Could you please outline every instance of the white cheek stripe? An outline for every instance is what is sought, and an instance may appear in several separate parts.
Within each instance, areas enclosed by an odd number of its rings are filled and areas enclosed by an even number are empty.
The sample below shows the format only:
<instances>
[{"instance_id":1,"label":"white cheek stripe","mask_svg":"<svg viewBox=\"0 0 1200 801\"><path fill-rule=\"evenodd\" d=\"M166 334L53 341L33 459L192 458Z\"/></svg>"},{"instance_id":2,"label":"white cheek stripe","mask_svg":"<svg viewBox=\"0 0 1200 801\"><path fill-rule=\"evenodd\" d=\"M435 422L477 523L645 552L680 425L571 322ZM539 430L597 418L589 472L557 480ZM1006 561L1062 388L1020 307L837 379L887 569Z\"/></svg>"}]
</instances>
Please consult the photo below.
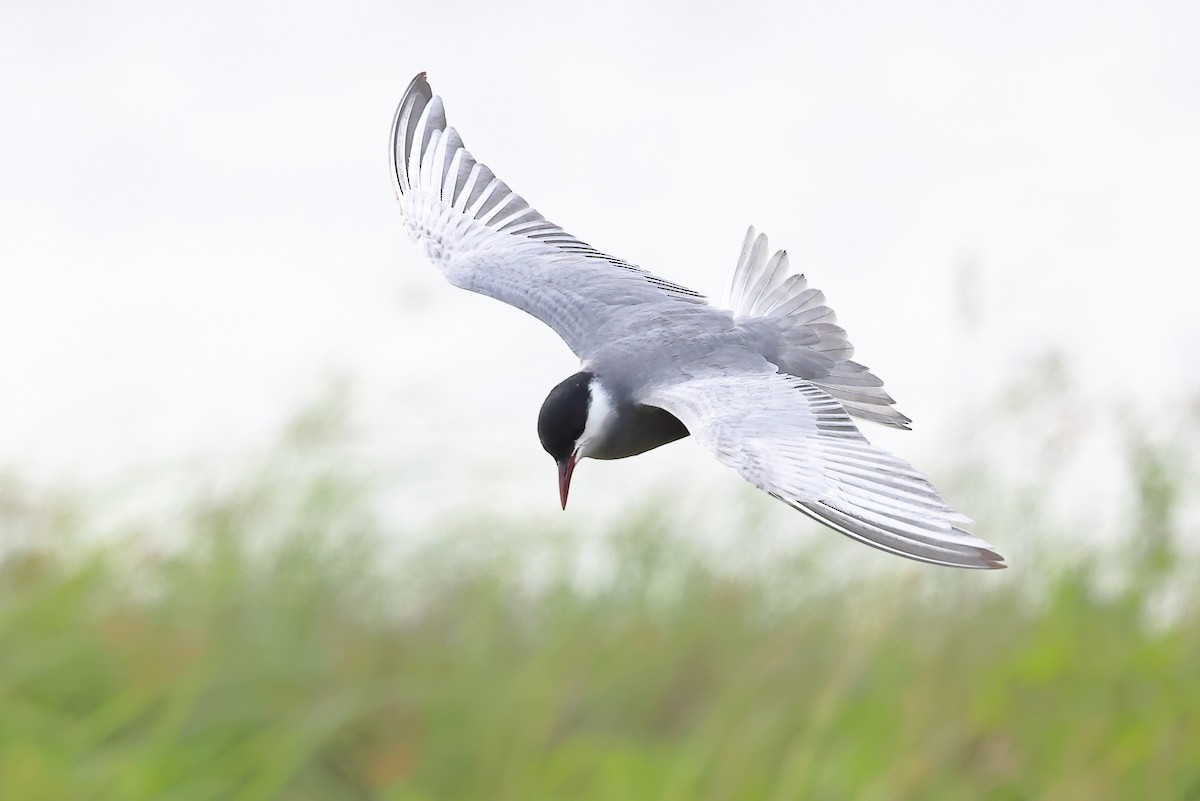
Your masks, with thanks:
<instances>
[{"instance_id":1,"label":"white cheek stripe","mask_svg":"<svg viewBox=\"0 0 1200 801\"><path fill-rule=\"evenodd\" d=\"M589 384L590 400L585 427L576 444L580 458L586 457L588 453L587 445L600 438L608 431L615 418L615 404L610 393L599 380L593 379Z\"/></svg>"}]
</instances>

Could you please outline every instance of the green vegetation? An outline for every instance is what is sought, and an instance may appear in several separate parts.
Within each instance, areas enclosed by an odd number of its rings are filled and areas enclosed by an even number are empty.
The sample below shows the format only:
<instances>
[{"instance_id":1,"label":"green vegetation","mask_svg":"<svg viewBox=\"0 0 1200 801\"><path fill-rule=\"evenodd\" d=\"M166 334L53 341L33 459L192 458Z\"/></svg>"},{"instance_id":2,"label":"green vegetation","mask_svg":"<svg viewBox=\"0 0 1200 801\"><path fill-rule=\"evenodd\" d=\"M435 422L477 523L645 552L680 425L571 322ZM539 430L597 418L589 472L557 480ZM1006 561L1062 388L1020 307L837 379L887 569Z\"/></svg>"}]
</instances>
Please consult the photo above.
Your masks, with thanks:
<instances>
[{"instance_id":1,"label":"green vegetation","mask_svg":"<svg viewBox=\"0 0 1200 801\"><path fill-rule=\"evenodd\" d=\"M1074 556L1055 567L967 574L933 568L829 576L829 549L741 572L703 555L666 521L641 513L614 527L611 559L590 579L574 567L577 544L561 532L512 532L496 521L448 526L420 553L388 546L403 535L374 521L362 492L334 461L311 471L291 469L312 455L283 452L262 478L220 498L182 504L173 519L174 552L147 547L144 535L93 536L85 509L0 493L0 714L0 796L7 801L66 799L162 800L527 799L715 799L1200 799L1200 602L1193 560L1175 553L1172 539L1181 492L1165 455L1134 448L1140 509L1131 522L1131 543L1085 564Z\"/></svg>"}]
</instances>

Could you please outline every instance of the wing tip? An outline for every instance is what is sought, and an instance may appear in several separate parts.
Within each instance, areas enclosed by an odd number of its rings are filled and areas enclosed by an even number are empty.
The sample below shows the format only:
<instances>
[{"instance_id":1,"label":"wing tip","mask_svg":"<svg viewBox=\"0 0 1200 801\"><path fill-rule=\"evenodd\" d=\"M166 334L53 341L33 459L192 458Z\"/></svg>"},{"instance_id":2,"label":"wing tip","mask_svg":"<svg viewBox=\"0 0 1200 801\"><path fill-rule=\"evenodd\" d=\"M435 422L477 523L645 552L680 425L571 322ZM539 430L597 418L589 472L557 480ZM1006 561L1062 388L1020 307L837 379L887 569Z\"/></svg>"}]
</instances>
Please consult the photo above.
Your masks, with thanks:
<instances>
[{"instance_id":1,"label":"wing tip","mask_svg":"<svg viewBox=\"0 0 1200 801\"><path fill-rule=\"evenodd\" d=\"M985 570L1007 569L1003 556L991 549L991 545L974 537L988 547L948 542L930 543L901 536L861 520L823 502L811 503L789 499L771 490L769 494L820 523L856 541L879 550L916 561L940 566L964 569ZM956 527L952 527L955 532L968 533Z\"/></svg>"},{"instance_id":2,"label":"wing tip","mask_svg":"<svg viewBox=\"0 0 1200 801\"><path fill-rule=\"evenodd\" d=\"M421 96L427 104L433 99L433 93L430 85L427 79L427 72L421 71L412 78L405 90L399 105L401 108L415 96Z\"/></svg>"},{"instance_id":3,"label":"wing tip","mask_svg":"<svg viewBox=\"0 0 1200 801\"><path fill-rule=\"evenodd\" d=\"M421 71L409 82L393 115L389 138L389 160L395 192L398 198L413 188L412 166L409 161L421 154L413 152L414 138L420 118L432 108L438 108L437 100L427 80L427 72Z\"/></svg>"},{"instance_id":4,"label":"wing tip","mask_svg":"<svg viewBox=\"0 0 1200 801\"><path fill-rule=\"evenodd\" d=\"M997 552L985 549L981 549L978 554L978 562L951 565L968 569L991 570L1001 570L1006 569L1010 566L1005 563L1005 558Z\"/></svg>"}]
</instances>

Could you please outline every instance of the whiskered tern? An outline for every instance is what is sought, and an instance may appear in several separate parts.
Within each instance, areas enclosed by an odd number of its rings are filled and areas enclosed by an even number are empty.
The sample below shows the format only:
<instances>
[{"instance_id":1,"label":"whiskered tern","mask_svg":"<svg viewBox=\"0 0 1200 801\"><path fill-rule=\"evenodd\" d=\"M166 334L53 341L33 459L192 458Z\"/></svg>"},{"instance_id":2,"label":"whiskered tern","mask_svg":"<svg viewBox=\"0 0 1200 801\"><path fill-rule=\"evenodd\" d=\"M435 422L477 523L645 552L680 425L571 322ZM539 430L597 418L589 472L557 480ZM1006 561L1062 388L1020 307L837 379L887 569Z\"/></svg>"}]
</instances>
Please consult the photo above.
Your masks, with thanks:
<instances>
[{"instance_id":1,"label":"whiskered tern","mask_svg":"<svg viewBox=\"0 0 1200 801\"><path fill-rule=\"evenodd\" d=\"M412 80L397 109L391 129L390 167L406 231L424 255L456 286L496 298L536 317L558 333L580 360L580 370L551 390L540 411L537 430L543 447L557 462L560 500L565 510L572 475L580 460L626 458L691 435L747 481L791 507L852 538L885 551L924 562L964 568L1002 568L1004 559L986 542L963 529L969 519L950 508L930 482L906 462L867 442L854 418L906 429L910 420L896 409L881 380L851 358L853 350L822 293L790 270L785 251L770 252L766 237L749 228L734 272L725 308L712 304L699 293L594 248L543 217L467 151L422 72Z\"/></svg>"}]
</instances>

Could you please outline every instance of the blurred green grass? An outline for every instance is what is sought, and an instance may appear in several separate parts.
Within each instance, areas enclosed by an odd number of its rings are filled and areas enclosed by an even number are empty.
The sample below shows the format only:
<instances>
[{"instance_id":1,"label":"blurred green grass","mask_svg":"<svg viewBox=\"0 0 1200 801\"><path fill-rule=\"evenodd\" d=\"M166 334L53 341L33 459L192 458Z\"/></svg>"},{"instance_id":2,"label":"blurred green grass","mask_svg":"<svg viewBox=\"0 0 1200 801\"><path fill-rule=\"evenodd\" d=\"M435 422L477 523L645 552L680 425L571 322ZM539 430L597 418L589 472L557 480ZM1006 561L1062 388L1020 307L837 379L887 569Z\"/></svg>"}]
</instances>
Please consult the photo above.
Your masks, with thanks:
<instances>
[{"instance_id":1,"label":"blurred green grass","mask_svg":"<svg viewBox=\"0 0 1200 801\"><path fill-rule=\"evenodd\" d=\"M26 502L18 489L0 487L0 798L6 799L238 799L513 799L714 799L1200 799L1200 604L1194 558L1177 554L1172 537L1182 472L1146 444L1132 461L1137 506L1126 543L1111 554L1061 559L1052 567L985 575L927 568L830 576L826 555L801 552L749 571L728 568L654 513L636 512L614 526L603 580L580 581L571 538L493 520L447 525L418 550L388 548L395 534L371 515L363 489L335 459L306 472L323 436L319 418L301 422L273 468L221 495L180 500L173 522L180 548L149 547L144 533L90 539L87 508Z\"/></svg>"}]
</instances>

